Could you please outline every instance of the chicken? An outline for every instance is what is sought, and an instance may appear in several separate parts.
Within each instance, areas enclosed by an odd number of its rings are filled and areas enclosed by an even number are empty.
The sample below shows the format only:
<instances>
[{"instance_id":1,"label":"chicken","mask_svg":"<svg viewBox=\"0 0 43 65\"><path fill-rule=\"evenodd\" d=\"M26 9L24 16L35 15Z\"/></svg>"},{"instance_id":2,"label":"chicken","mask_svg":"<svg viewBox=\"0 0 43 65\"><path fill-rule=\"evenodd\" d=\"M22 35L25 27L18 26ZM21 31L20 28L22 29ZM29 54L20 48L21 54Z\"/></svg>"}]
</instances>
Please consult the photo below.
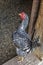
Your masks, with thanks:
<instances>
[{"instance_id":1,"label":"chicken","mask_svg":"<svg viewBox=\"0 0 43 65\"><path fill-rule=\"evenodd\" d=\"M18 56L23 56L23 57L27 55L27 53L29 53L32 48L34 45L35 46L34 44L33 45L32 47L32 42L33 44L34 42L35 44L35 41L33 42L32 41L29 35L30 34L27 34L25 30L26 30L27 27L29 22L29 18L27 14L25 12L21 12L19 15L22 21L22 22L18 28L13 34L13 41L16 48L16 52Z\"/></svg>"}]
</instances>

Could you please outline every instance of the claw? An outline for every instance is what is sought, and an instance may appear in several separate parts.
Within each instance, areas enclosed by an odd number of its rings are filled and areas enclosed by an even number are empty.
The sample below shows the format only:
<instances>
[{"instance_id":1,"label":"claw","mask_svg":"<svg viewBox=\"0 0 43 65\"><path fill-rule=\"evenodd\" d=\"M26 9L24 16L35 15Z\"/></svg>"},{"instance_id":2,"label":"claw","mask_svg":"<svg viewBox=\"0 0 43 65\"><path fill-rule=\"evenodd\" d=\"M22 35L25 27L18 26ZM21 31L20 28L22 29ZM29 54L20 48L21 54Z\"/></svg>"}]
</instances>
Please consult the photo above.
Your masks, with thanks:
<instances>
[{"instance_id":1,"label":"claw","mask_svg":"<svg viewBox=\"0 0 43 65\"><path fill-rule=\"evenodd\" d=\"M24 59L24 57L20 56L16 56L16 57L19 62L22 62Z\"/></svg>"}]
</instances>

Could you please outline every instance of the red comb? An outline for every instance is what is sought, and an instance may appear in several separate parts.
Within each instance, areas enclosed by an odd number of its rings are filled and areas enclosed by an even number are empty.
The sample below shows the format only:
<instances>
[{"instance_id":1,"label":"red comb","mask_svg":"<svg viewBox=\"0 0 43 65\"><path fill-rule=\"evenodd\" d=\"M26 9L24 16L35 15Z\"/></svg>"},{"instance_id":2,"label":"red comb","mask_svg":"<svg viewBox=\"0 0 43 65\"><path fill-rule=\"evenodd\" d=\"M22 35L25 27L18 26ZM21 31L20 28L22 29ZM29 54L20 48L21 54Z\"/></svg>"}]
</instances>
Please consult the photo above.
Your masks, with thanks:
<instances>
[{"instance_id":1,"label":"red comb","mask_svg":"<svg viewBox=\"0 0 43 65\"><path fill-rule=\"evenodd\" d=\"M22 20L25 19L25 15L26 17L25 12L21 12L20 14L19 12L19 15Z\"/></svg>"}]
</instances>

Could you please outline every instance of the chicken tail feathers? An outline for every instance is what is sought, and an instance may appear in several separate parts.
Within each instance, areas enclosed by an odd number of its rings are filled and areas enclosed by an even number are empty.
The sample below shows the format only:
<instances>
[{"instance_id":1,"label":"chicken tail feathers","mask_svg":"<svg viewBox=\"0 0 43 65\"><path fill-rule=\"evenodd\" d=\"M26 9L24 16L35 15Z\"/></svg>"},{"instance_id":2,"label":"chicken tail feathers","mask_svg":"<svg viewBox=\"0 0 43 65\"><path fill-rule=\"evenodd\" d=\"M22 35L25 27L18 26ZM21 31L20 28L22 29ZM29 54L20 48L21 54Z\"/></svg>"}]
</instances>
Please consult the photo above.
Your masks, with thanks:
<instances>
[{"instance_id":1,"label":"chicken tail feathers","mask_svg":"<svg viewBox=\"0 0 43 65\"><path fill-rule=\"evenodd\" d=\"M33 41L32 46L33 48L41 46L39 39L39 37L37 38Z\"/></svg>"}]
</instances>

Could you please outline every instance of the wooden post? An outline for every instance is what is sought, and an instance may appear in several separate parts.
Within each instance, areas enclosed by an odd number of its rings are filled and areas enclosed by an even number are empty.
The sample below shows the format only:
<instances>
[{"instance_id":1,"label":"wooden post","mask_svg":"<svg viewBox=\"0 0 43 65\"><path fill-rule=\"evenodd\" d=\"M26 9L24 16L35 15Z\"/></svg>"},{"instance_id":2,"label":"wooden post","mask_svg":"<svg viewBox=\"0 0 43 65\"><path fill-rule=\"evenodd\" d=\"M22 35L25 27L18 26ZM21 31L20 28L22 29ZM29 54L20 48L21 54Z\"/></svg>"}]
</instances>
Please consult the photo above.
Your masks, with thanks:
<instances>
[{"instance_id":1,"label":"wooden post","mask_svg":"<svg viewBox=\"0 0 43 65\"><path fill-rule=\"evenodd\" d=\"M33 31L34 31L33 27L33 23L35 27L34 21L35 22L38 9L39 1L40 0L33 0L32 9L31 14L29 27L28 31L31 37L32 37Z\"/></svg>"},{"instance_id":2,"label":"wooden post","mask_svg":"<svg viewBox=\"0 0 43 65\"><path fill-rule=\"evenodd\" d=\"M41 45L40 48L36 49L35 52L36 56L40 58L41 59L43 59L43 0L41 0L40 4L40 8L37 20L35 27L36 30L34 36L35 37L39 36L39 40Z\"/></svg>"}]
</instances>

